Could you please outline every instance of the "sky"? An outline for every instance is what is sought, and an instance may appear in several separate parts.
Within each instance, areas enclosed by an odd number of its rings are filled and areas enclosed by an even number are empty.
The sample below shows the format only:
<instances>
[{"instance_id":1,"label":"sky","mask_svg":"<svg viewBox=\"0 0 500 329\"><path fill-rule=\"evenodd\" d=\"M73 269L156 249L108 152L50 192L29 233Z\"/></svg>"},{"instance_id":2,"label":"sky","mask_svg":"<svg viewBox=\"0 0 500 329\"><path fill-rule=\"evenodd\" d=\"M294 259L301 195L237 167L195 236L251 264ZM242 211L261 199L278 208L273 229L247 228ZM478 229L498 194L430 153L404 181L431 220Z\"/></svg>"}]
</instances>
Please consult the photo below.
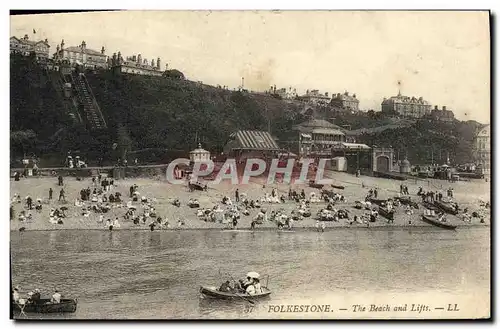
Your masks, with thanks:
<instances>
[{"instance_id":1,"label":"sky","mask_svg":"<svg viewBox=\"0 0 500 329\"><path fill-rule=\"evenodd\" d=\"M400 80L402 95L422 97L440 108L444 105L451 109L459 120L474 120L484 123L490 123L490 41L488 12L441 12L307 11L124 11L120 12L105 12L11 16L11 36L22 37L25 33L35 40L48 38L52 53L63 38L66 46L79 46L84 39L88 47L99 51L103 45L108 56L120 50L123 57L140 54L149 61L161 57L163 69L165 64L182 71L188 79L214 85L226 85L232 88L239 87L244 76L245 88L262 92L272 86L296 88L300 95L308 89L318 89L329 94L346 92L356 93L362 110L380 110L383 98L397 95Z\"/></svg>"}]
</instances>

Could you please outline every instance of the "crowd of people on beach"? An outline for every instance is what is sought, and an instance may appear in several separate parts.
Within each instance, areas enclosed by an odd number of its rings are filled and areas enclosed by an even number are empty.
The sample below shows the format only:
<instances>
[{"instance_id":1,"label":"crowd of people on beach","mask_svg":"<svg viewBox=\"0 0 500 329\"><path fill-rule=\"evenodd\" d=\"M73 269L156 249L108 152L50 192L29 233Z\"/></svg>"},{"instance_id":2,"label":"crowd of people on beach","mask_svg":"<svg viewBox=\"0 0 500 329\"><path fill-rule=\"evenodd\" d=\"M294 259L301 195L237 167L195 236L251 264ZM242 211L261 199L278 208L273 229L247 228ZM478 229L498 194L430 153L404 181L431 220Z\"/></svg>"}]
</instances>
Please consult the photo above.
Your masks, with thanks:
<instances>
[{"instance_id":1,"label":"crowd of people on beach","mask_svg":"<svg viewBox=\"0 0 500 329\"><path fill-rule=\"evenodd\" d=\"M344 219L348 225L373 223L378 220L380 213L390 223L394 222L394 214L397 209L403 209L405 214L412 215L418 207L409 195L408 186L401 184L399 196L385 200L378 200L379 192L377 188L370 188L365 199L356 201L355 208L367 210L363 215L353 215L346 205L347 201L343 194L323 188L316 188L306 195L305 189L295 190L290 188L282 194L275 187L268 190L263 185L261 197L251 199L237 188L234 192L234 199L229 195L222 195L220 200L209 207L201 208L196 194L181 202L180 198L176 198L171 202L172 206L193 208L194 217L209 223L220 223L226 225L226 229L237 229L242 216L250 216L250 229L255 229L266 222L273 223L278 230L294 228L294 224L312 216L311 205L316 204L326 205L316 213L317 229L322 231L323 222L339 222ZM11 201L11 219L15 218L14 204L24 204L16 219L22 222L33 222L36 217L43 216L47 207L49 224L65 225L65 218L77 216L84 223L90 223L95 216L95 223L109 230L120 228L124 222L129 226L144 227L151 230L166 229L174 227L167 217L159 215L156 209L157 198L142 196L138 184L130 184L126 198L118 191L116 183L113 178L98 174L91 177L88 186L81 188L72 205L66 200L65 179L60 174L57 178L57 186L60 186L58 204L53 204L53 187L48 188L48 199L39 198L35 200L28 194L24 200L16 193ZM438 191L424 191L421 186L416 194L422 198L422 202L432 203L437 200L443 200L443 194ZM453 203L453 188L448 188L447 193L448 203L455 205L458 212L458 204ZM475 217L478 213L465 211L462 215L465 221ZM176 218L177 228L184 228L186 223L184 218ZM70 207L74 214L66 214ZM202 189L198 193L206 193Z\"/></svg>"}]
</instances>

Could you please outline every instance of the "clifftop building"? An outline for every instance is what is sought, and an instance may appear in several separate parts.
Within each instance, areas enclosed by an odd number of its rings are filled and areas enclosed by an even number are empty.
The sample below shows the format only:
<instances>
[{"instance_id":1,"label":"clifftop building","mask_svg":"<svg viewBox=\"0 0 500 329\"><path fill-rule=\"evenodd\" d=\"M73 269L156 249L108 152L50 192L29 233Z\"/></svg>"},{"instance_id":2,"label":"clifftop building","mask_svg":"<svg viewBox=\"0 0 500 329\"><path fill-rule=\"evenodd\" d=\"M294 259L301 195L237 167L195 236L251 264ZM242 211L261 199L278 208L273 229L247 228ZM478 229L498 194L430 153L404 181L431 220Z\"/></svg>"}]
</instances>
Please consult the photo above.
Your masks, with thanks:
<instances>
[{"instance_id":1,"label":"clifftop building","mask_svg":"<svg viewBox=\"0 0 500 329\"><path fill-rule=\"evenodd\" d=\"M289 87L289 89L285 88L276 89L276 86L272 86L269 90L269 93L273 95L277 95L281 97L283 99L290 100L295 99L298 95L296 91L296 89L292 89L292 87Z\"/></svg>"},{"instance_id":2,"label":"clifftop building","mask_svg":"<svg viewBox=\"0 0 500 329\"><path fill-rule=\"evenodd\" d=\"M455 119L454 114L451 110L447 110L446 106L442 106L442 110L438 110L438 106L435 106L431 113L427 115L428 118L432 120L439 121L446 121L450 122L454 120Z\"/></svg>"},{"instance_id":3,"label":"clifftop building","mask_svg":"<svg viewBox=\"0 0 500 329\"><path fill-rule=\"evenodd\" d=\"M491 138L490 125L487 125L480 128L475 136L473 143L474 149L474 159L476 164L480 166L484 174L489 175L491 171Z\"/></svg>"},{"instance_id":4,"label":"clifftop building","mask_svg":"<svg viewBox=\"0 0 500 329\"><path fill-rule=\"evenodd\" d=\"M328 105L331 99L328 95L328 91L324 94L320 94L319 90L307 90L305 95L299 96L298 99L308 104L315 105Z\"/></svg>"},{"instance_id":5,"label":"clifftop building","mask_svg":"<svg viewBox=\"0 0 500 329\"><path fill-rule=\"evenodd\" d=\"M64 40L62 40L61 44L57 45L56 52L54 55L54 60L66 60L72 65L81 65L87 68L107 68L107 55L105 55L105 49L103 46L100 51L95 50L87 48L85 40L78 46L74 46L65 48Z\"/></svg>"},{"instance_id":6,"label":"clifftop building","mask_svg":"<svg viewBox=\"0 0 500 329\"><path fill-rule=\"evenodd\" d=\"M346 91L345 93L341 94L339 93L332 95L332 98L330 102L330 105L343 109L353 111L359 111L359 101L356 97L356 94L348 95L350 94Z\"/></svg>"},{"instance_id":7,"label":"clifftop building","mask_svg":"<svg viewBox=\"0 0 500 329\"><path fill-rule=\"evenodd\" d=\"M114 53L112 57L108 60L108 64L115 72L122 73L142 75L158 76L162 76L163 72L161 69L161 59L158 57L156 61L153 58L150 63L147 59L142 58L141 54L126 57L125 61L119 51L118 54Z\"/></svg>"},{"instance_id":8,"label":"clifftop building","mask_svg":"<svg viewBox=\"0 0 500 329\"><path fill-rule=\"evenodd\" d=\"M13 35L10 39L10 53L16 53L20 54L24 56L29 56L33 52L35 53L37 60L44 60L48 59L49 55L49 50L50 46L47 39L43 40L35 41L29 40L28 34L22 38L18 38Z\"/></svg>"},{"instance_id":9,"label":"clifftop building","mask_svg":"<svg viewBox=\"0 0 500 329\"><path fill-rule=\"evenodd\" d=\"M402 96L400 92L399 94L388 99L385 97L381 105L382 107L382 112L388 114L396 114L403 117L415 118L419 118L427 114L431 114L431 104L427 101L420 97L419 98L407 96Z\"/></svg>"}]
</instances>

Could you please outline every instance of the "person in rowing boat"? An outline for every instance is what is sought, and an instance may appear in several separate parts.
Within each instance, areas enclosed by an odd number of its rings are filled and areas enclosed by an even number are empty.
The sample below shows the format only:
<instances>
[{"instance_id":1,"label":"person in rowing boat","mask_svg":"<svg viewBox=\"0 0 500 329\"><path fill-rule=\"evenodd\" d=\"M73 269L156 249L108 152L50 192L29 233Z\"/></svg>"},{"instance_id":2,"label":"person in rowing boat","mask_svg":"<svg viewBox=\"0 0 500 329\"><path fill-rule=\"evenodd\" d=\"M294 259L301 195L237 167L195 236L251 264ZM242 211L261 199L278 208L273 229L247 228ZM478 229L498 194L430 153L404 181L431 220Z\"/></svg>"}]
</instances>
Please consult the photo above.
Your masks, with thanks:
<instances>
[{"instance_id":1,"label":"person in rowing boat","mask_svg":"<svg viewBox=\"0 0 500 329\"><path fill-rule=\"evenodd\" d=\"M239 293L245 292L245 289L243 287L243 283L244 283L242 279L238 280L240 281L236 281L233 288L234 292Z\"/></svg>"},{"instance_id":2,"label":"person in rowing boat","mask_svg":"<svg viewBox=\"0 0 500 329\"><path fill-rule=\"evenodd\" d=\"M14 302L18 303L20 299L19 291L18 287L15 287L12 294L12 299L13 297Z\"/></svg>"},{"instance_id":3,"label":"person in rowing boat","mask_svg":"<svg viewBox=\"0 0 500 329\"><path fill-rule=\"evenodd\" d=\"M244 291L246 291L249 286L252 285L252 279L249 277L247 277L245 281L241 280L240 279L241 286Z\"/></svg>"},{"instance_id":4,"label":"person in rowing boat","mask_svg":"<svg viewBox=\"0 0 500 329\"><path fill-rule=\"evenodd\" d=\"M51 303L55 304L59 304L61 300L61 294L57 291L59 290L55 289L54 294L53 294L51 299Z\"/></svg>"},{"instance_id":5,"label":"person in rowing boat","mask_svg":"<svg viewBox=\"0 0 500 329\"><path fill-rule=\"evenodd\" d=\"M439 221L442 222L446 222L445 214L443 213L441 213L438 218Z\"/></svg>"},{"instance_id":6,"label":"person in rowing boat","mask_svg":"<svg viewBox=\"0 0 500 329\"><path fill-rule=\"evenodd\" d=\"M37 287L37 290L36 288L30 298L30 301L35 304L41 303L40 302L41 294L39 289Z\"/></svg>"},{"instance_id":7,"label":"person in rowing boat","mask_svg":"<svg viewBox=\"0 0 500 329\"><path fill-rule=\"evenodd\" d=\"M260 294L262 293L262 289L260 284L260 280L257 278L252 279L254 280L254 281L253 285L255 290L255 294Z\"/></svg>"},{"instance_id":8,"label":"person in rowing boat","mask_svg":"<svg viewBox=\"0 0 500 329\"><path fill-rule=\"evenodd\" d=\"M220 288L219 286L219 291L224 292L231 292L232 290L232 286L231 288L230 281L228 280L221 284Z\"/></svg>"}]
</instances>

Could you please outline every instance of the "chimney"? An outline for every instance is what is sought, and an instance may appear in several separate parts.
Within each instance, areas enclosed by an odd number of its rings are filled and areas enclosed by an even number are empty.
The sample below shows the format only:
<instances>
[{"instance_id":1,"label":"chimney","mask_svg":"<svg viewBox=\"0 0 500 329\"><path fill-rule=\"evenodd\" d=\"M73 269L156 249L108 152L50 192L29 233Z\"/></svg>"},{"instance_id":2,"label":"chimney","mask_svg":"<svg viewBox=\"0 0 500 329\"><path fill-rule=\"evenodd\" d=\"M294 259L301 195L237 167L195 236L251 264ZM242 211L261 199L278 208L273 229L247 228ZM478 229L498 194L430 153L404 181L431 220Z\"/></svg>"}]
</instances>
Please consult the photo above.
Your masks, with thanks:
<instances>
[{"instance_id":1,"label":"chimney","mask_svg":"<svg viewBox=\"0 0 500 329\"><path fill-rule=\"evenodd\" d=\"M157 64L156 62L157 65L157 69L160 70L161 70L160 57L157 58Z\"/></svg>"},{"instance_id":2,"label":"chimney","mask_svg":"<svg viewBox=\"0 0 500 329\"><path fill-rule=\"evenodd\" d=\"M105 53L105 49L103 45L101 49L101 54L104 54Z\"/></svg>"},{"instance_id":3,"label":"chimney","mask_svg":"<svg viewBox=\"0 0 500 329\"><path fill-rule=\"evenodd\" d=\"M82 49L86 49L86 45L85 41L82 41L81 47Z\"/></svg>"},{"instance_id":4,"label":"chimney","mask_svg":"<svg viewBox=\"0 0 500 329\"><path fill-rule=\"evenodd\" d=\"M140 64L142 63L142 58L141 54L138 54L137 57L137 63Z\"/></svg>"},{"instance_id":5,"label":"chimney","mask_svg":"<svg viewBox=\"0 0 500 329\"><path fill-rule=\"evenodd\" d=\"M438 110L438 106L437 105L433 108L436 110Z\"/></svg>"},{"instance_id":6,"label":"chimney","mask_svg":"<svg viewBox=\"0 0 500 329\"><path fill-rule=\"evenodd\" d=\"M442 110L445 111L446 111L446 106L442 106Z\"/></svg>"},{"instance_id":7,"label":"chimney","mask_svg":"<svg viewBox=\"0 0 500 329\"><path fill-rule=\"evenodd\" d=\"M135 62L137 62L137 56L135 55L132 56L132 61Z\"/></svg>"},{"instance_id":8,"label":"chimney","mask_svg":"<svg viewBox=\"0 0 500 329\"><path fill-rule=\"evenodd\" d=\"M153 59L152 58L151 65L154 69L155 67L155 60Z\"/></svg>"}]
</instances>

